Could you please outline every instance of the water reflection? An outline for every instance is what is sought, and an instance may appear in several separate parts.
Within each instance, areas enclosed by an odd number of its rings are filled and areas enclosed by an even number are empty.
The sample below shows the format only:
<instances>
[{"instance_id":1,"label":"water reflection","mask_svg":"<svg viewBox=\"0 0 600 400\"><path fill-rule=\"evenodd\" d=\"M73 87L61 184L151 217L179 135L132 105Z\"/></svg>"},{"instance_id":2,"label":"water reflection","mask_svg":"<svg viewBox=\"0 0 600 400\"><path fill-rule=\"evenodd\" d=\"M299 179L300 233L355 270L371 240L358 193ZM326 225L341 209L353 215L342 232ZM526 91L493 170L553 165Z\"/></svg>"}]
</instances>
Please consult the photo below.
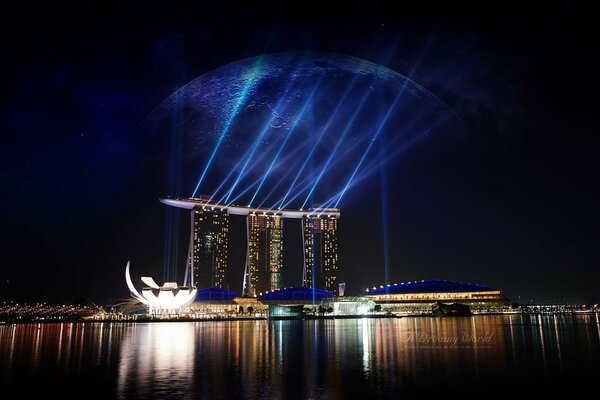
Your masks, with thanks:
<instances>
[{"instance_id":1,"label":"water reflection","mask_svg":"<svg viewBox=\"0 0 600 400\"><path fill-rule=\"evenodd\" d=\"M3 386L16 387L28 393L48 387L69 386L69 393L88 396L91 389L98 397L113 398L335 398L365 396L370 398L405 393L442 390L459 387L482 387L527 383L552 383L552 388L579 379L600 378L600 370L595 361L600 357L600 322L597 315L572 316L568 315L530 316L511 315L437 319L433 318L371 319L309 321L248 321L136 324L32 324L0 327L0 364ZM29 385L33 380L41 385Z\"/></svg>"},{"instance_id":2,"label":"water reflection","mask_svg":"<svg viewBox=\"0 0 600 400\"><path fill-rule=\"evenodd\" d=\"M123 343L120 355L118 381L117 389L119 398L127 398L134 394L144 397L166 393L175 396L183 396L188 390L190 379L194 374L195 329L193 325L185 323L157 323L155 324L134 325Z\"/></svg>"},{"instance_id":3,"label":"water reflection","mask_svg":"<svg viewBox=\"0 0 600 400\"><path fill-rule=\"evenodd\" d=\"M369 353L371 352L370 345L371 344L370 339L370 333L372 328L369 323L373 320L367 319L361 319L362 331L362 342L361 342L363 354L363 369L366 377L368 378L369 368L370 370L369 361Z\"/></svg>"}]
</instances>

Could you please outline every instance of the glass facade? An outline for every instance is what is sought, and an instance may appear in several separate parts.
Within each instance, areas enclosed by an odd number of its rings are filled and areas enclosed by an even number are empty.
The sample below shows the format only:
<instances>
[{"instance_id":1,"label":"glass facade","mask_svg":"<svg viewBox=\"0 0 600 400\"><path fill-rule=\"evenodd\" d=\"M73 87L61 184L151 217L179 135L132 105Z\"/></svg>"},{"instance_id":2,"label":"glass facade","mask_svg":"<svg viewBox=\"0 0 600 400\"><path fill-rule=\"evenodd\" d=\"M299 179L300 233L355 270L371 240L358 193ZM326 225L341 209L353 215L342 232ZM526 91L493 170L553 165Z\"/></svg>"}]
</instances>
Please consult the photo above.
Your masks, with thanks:
<instances>
[{"instance_id":1,"label":"glass facade","mask_svg":"<svg viewBox=\"0 0 600 400\"><path fill-rule=\"evenodd\" d=\"M243 280L242 297L256 297L261 293L281 289L283 284L283 218L301 220L304 260L302 268L303 275L302 286L327 290L337 295L338 291L337 283L339 264L338 237L337 229L340 210L336 208L312 208L308 210L285 209L276 211L231 205L220 204L202 195L200 198L177 199L167 198L160 201L168 205L191 210L191 231L184 285L200 288L225 288L225 275L228 268L229 215L245 216L247 229L247 249Z\"/></svg>"},{"instance_id":2,"label":"glass facade","mask_svg":"<svg viewBox=\"0 0 600 400\"><path fill-rule=\"evenodd\" d=\"M363 296L382 305L385 309L390 311L425 312L433 305L439 302L448 304L457 303L468 305L474 309L505 307L508 303L507 299L502 295L501 291L493 289L485 285L474 283L440 280L423 280L403 283L397 283L368 289L364 292Z\"/></svg>"},{"instance_id":3,"label":"glass facade","mask_svg":"<svg viewBox=\"0 0 600 400\"><path fill-rule=\"evenodd\" d=\"M502 298L501 292L496 290L492 290L484 292L450 292L428 293L412 293L390 294L366 294L366 297L379 302L392 302L396 301L405 302L422 301L426 302L443 301L461 301L468 300L472 301L487 300L501 300Z\"/></svg>"},{"instance_id":4,"label":"glass facade","mask_svg":"<svg viewBox=\"0 0 600 400\"><path fill-rule=\"evenodd\" d=\"M197 207L192 210L192 221L193 225L191 258L194 278L194 286L201 288L205 288L212 287L223 288L225 276L228 264L228 247L229 225L229 217L226 211L216 209L214 210L209 207Z\"/></svg>"},{"instance_id":5,"label":"glass facade","mask_svg":"<svg viewBox=\"0 0 600 400\"><path fill-rule=\"evenodd\" d=\"M247 285L246 294L250 296L256 296L260 293L281 288L281 276L283 260L283 221L281 216L277 215L269 215L250 213L247 218L248 230L248 254Z\"/></svg>"},{"instance_id":6,"label":"glass facade","mask_svg":"<svg viewBox=\"0 0 600 400\"><path fill-rule=\"evenodd\" d=\"M302 305L298 306L289 306L273 305L269 305L268 310L268 317L271 318L298 318L298 319L302 317L302 313L303 307Z\"/></svg>"},{"instance_id":7,"label":"glass facade","mask_svg":"<svg viewBox=\"0 0 600 400\"><path fill-rule=\"evenodd\" d=\"M335 216L314 213L316 214L304 216L302 220L304 247L304 286L316 288L322 288L337 295L338 290L337 283L337 276L339 265L338 236L337 234L338 220Z\"/></svg>"}]
</instances>

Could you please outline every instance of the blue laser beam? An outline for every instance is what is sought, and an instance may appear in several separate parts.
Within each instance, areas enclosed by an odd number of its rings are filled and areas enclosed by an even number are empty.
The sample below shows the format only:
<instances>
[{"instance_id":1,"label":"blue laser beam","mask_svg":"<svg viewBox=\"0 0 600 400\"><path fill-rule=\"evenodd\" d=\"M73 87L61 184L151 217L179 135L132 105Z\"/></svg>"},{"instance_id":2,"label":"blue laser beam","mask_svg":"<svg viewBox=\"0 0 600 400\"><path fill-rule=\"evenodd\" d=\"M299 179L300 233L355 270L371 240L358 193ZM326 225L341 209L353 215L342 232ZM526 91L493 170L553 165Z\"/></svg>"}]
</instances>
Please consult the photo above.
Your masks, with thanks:
<instances>
[{"instance_id":1,"label":"blue laser beam","mask_svg":"<svg viewBox=\"0 0 600 400\"><path fill-rule=\"evenodd\" d=\"M409 83L417 87L431 96L437 101L445 105L442 101L425 88L411 79L421 62L432 40L431 36L426 45L420 53L416 62L411 70L410 74L406 77L403 85L399 92L396 96L391 106L389 107L383 120L380 124L375 134L364 151L351 176L336 203L334 207L337 208L339 203L344 195L349 186L350 183L356 174L370 150L373 144L383 129L390 117L392 112L401 98Z\"/></svg>"},{"instance_id":2,"label":"blue laser beam","mask_svg":"<svg viewBox=\"0 0 600 400\"><path fill-rule=\"evenodd\" d=\"M311 159L321 140L329 129L331 125L337 117L342 105L344 104L348 96L352 90L356 82L357 77L355 76L350 83L342 95L336 106L334 110L323 127L319 130L319 134L310 151L307 155L301 167L298 171L295 177L281 201L280 209L284 208L284 204L287 197L293 189L297 181L301 175L308 163Z\"/></svg>"},{"instance_id":3,"label":"blue laser beam","mask_svg":"<svg viewBox=\"0 0 600 400\"><path fill-rule=\"evenodd\" d=\"M314 184L308 194L301 207L302 210L309 200L328 167L336 153L340 145L344 140L347 134L353 126L355 120L362 110L363 107L370 95L372 91L368 90L363 95L352 117L348 122L341 136L338 140L333 150L329 156L325 164L321 170Z\"/></svg>"},{"instance_id":4,"label":"blue laser beam","mask_svg":"<svg viewBox=\"0 0 600 400\"><path fill-rule=\"evenodd\" d=\"M336 118L340 109L356 83L357 78L355 75L340 98L334 110L331 114L324 126L320 129L318 137L314 142L313 147L306 157L303 164L297 173L294 179L290 185L286 193L280 201L279 209L285 208L290 202L285 203L287 197L293 189L305 168L311 159L320 142L324 135L328 130L330 126ZM388 59L392 57L391 51L386 58Z\"/></svg>"},{"instance_id":5,"label":"blue laser beam","mask_svg":"<svg viewBox=\"0 0 600 400\"><path fill-rule=\"evenodd\" d=\"M391 105L388 109L384 118L373 136L369 142L366 148L354 169L350 177L341 193L340 197L333 207L338 207L339 202L348 188L352 180L356 174L376 140L382 131L390 117L398 102L402 96L404 90L401 90L397 95ZM404 85L403 89L406 87Z\"/></svg>"},{"instance_id":6,"label":"blue laser beam","mask_svg":"<svg viewBox=\"0 0 600 400\"><path fill-rule=\"evenodd\" d=\"M412 144L416 143L417 139L416 137L410 141L399 147L395 147L396 139L386 145L386 149L392 148L396 148L396 151L387 155L386 157L375 160L369 164L358 174L355 177L350 183L350 187L354 186L364 179L365 179L376 170L386 163L391 159L397 155L408 149ZM320 205L318 208L324 208L336 201L338 197L342 194L342 189ZM323 212L320 212L319 215L323 214Z\"/></svg>"},{"instance_id":7,"label":"blue laser beam","mask_svg":"<svg viewBox=\"0 0 600 400\"><path fill-rule=\"evenodd\" d=\"M229 199L242 178L245 175L247 167L249 163L253 157L267 131L270 129L270 121L267 121L263 126L260 133L257 138L254 142L252 146L249 154L247 155L246 160L236 179L225 196L220 201L230 204ZM275 110L279 109L284 101L289 91L295 82L293 78L286 86L286 88L283 94L279 99L274 109Z\"/></svg>"},{"instance_id":8,"label":"blue laser beam","mask_svg":"<svg viewBox=\"0 0 600 400\"><path fill-rule=\"evenodd\" d=\"M177 161L181 158L181 143L183 134L182 123L183 117L184 91L180 90L174 96L173 106L171 109L171 121L168 170L168 192L171 194L179 193L180 187L180 165ZM176 277L178 256L178 247L173 243L178 243L179 223L179 219L174 217L171 209L166 213L165 257L163 269L164 271L164 279L169 281Z\"/></svg>"},{"instance_id":9,"label":"blue laser beam","mask_svg":"<svg viewBox=\"0 0 600 400\"><path fill-rule=\"evenodd\" d=\"M397 135L390 141L386 144L385 148L382 152L385 156L373 161L365 166L350 182L350 186L341 190L320 205L319 208L329 207L330 204L337 199L350 188L354 186L369 176L379 168L380 168L392 159L407 150L425 137L430 135L424 134L414 136L404 143L400 145L397 144L400 140L404 138L404 134L409 130L424 113L423 110L418 117L412 119L411 123L402 129L402 134ZM434 129L433 128L429 128L425 131L430 132ZM390 149L394 149L392 153L387 153ZM323 212L319 212L319 216L323 214Z\"/></svg>"},{"instance_id":10,"label":"blue laser beam","mask_svg":"<svg viewBox=\"0 0 600 400\"><path fill-rule=\"evenodd\" d=\"M350 188L354 186L369 176L382 165L408 149L418 141L421 137L419 136L415 136L401 146L397 147L395 145L395 140L389 143L385 149L393 148L397 149L384 158L380 158L367 165L362 171L361 173L357 174L351 183ZM338 198L342 194L342 190L340 190L319 206L318 208L325 208L327 204L330 204ZM324 214L321 211L319 215Z\"/></svg>"},{"instance_id":11,"label":"blue laser beam","mask_svg":"<svg viewBox=\"0 0 600 400\"><path fill-rule=\"evenodd\" d=\"M209 199L212 200L217 196L217 194L225 184L231 177L246 158L247 155L250 150L246 150L248 151L243 155L245 156L240 157L233 168L231 168L229 172L225 178L221 182ZM260 153L251 167L252 168L257 164L268 154L271 147L275 147L273 143L268 149Z\"/></svg>"},{"instance_id":12,"label":"blue laser beam","mask_svg":"<svg viewBox=\"0 0 600 400\"><path fill-rule=\"evenodd\" d=\"M278 209L282 209L285 208L292 203L295 199L299 197L307 190L312 186L316 177L310 176L310 175L303 178L297 185L300 188L295 191L295 193L291 198L289 189L285 196L288 201L282 204L283 198L277 201L269 210L269 211L273 209L278 203L279 205ZM360 144L357 142L345 148L345 150L343 154L335 159L330 166L331 167L343 162L346 157L353 152L355 148Z\"/></svg>"},{"instance_id":13,"label":"blue laser beam","mask_svg":"<svg viewBox=\"0 0 600 400\"><path fill-rule=\"evenodd\" d=\"M298 147L281 159L274 168L279 168L286 164L291 158L295 157L297 153L302 151L307 144ZM249 185L234 198L229 202L229 205L233 204L238 199L257 185L261 178L258 178ZM282 179L286 176L284 175Z\"/></svg>"},{"instance_id":14,"label":"blue laser beam","mask_svg":"<svg viewBox=\"0 0 600 400\"><path fill-rule=\"evenodd\" d=\"M300 120L306 111L308 107L312 102L313 98L321 84L324 74L322 72L317 82L314 86L309 95L305 101L298 115L276 154L270 164L268 168L250 201L248 206L250 207L252 203L256 197L270 173L275 163L279 157L281 153L285 147L289 139L293 134Z\"/></svg>"},{"instance_id":15,"label":"blue laser beam","mask_svg":"<svg viewBox=\"0 0 600 400\"><path fill-rule=\"evenodd\" d=\"M389 282L389 236L388 207L387 176L387 172L384 164L380 164L379 168L380 172L380 179L381 211L381 219L383 231L383 244L382 242L384 259L384 281L386 289ZM380 146L380 155L382 158L385 154L385 136L384 134L379 142Z\"/></svg>"},{"instance_id":16,"label":"blue laser beam","mask_svg":"<svg viewBox=\"0 0 600 400\"><path fill-rule=\"evenodd\" d=\"M254 181L237 195L237 196L230 201L227 205L231 205L232 204L242 196L249 191L254 187L260 182L261 178L259 178ZM286 163L288 160L296 155L296 153L302 150L304 146L300 146L281 160L280 161L275 168L278 168ZM285 175L281 178L284 179Z\"/></svg>"},{"instance_id":17,"label":"blue laser beam","mask_svg":"<svg viewBox=\"0 0 600 400\"><path fill-rule=\"evenodd\" d=\"M214 148L200 176L191 197L195 197L196 194L210 167L214 158L217 153L222 142L243 103L244 103L250 89L262 65L262 57L259 57L256 63L250 73L248 78L243 86L237 99L223 128L220 133Z\"/></svg>"},{"instance_id":18,"label":"blue laser beam","mask_svg":"<svg viewBox=\"0 0 600 400\"><path fill-rule=\"evenodd\" d=\"M395 148L397 142L404 138L406 132L413 128L415 124L425 113L424 109L417 117L413 118L409 124L405 125L401 131L386 145L385 149ZM409 146L417 142L421 137L414 137L406 144L397 148L397 151L390 156L383 158L386 162L392 158L393 156L402 152ZM337 208L343 196L346 192L348 188L352 186L351 182L354 178L351 176L347 182L347 186L343 190L339 192L340 197L335 204L336 209ZM366 160L366 157L360 159L352 174L355 175L360 168L361 164ZM372 145L371 141L368 146Z\"/></svg>"},{"instance_id":19,"label":"blue laser beam","mask_svg":"<svg viewBox=\"0 0 600 400\"><path fill-rule=\"evenodd\" d=\"M296 165L300 162L301 158L297 158L293 164L287 168L285 173L281 175L281 177L275 185L274 184L268 194L266 195L256 208L257 209L261 209L264 204L271 196L280 185L281 185L291 172L295 170ZM291 154L296 154L299 150L304 148L307 145L305 144L294 150ZM279 199L274 205L269 208L269 211L274 208L279 201ZM283 160L289 159L291 157L287 157ZM286 164L282 162L277 165Z\"/></svg>"}]
</instances>

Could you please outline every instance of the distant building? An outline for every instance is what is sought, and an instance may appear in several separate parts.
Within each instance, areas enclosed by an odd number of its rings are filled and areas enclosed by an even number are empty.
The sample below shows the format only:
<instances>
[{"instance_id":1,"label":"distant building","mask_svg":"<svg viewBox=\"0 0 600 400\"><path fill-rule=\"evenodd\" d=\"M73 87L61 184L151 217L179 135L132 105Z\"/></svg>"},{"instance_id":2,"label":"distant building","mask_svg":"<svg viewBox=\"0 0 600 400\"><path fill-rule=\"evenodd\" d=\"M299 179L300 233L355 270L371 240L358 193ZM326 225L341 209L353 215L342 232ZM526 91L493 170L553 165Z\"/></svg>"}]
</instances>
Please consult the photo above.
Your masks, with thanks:
<instances>
[{"instance_id":1,"label":"distant building","mask_svg":"<svg viewBox=\"0 0 600 400\"><path fill-rule=\"evenodd\" d=\"M502 295L500 291L481 284L441 280L423 280L404 283L397 283L365 290L362 296L381 305L383 309L392 310L416 310L421 309L430 310L432 305L437 302L448 303L458 303L468 305L475 309L480 308L500 307L508 305L508 300Z\"/></svg>"},{"instance_id":2,"label":"distant building","mask_svg":"<svg viewBox=\"0 0 600 400\"><path fill-rule=\"evenodd\" d=\"M126 282L130 291L131 296L148 307L148 314L160 316L171 315L177 315L187 306L193 302L198 290L194 287L180 286L175 282L165 282L161 287L150 277L141 277L141 280L146 286L142 288L141 293L134 287L130 274L130 262L128 262L125 271Z\"/></svg>"},{"instance_id":3,"label":"distant building","mask_svg":"<svg viewBox=\"0 0 600 400\"><path fill-rule=\"evenodd\" d=\"M267 314L269 318L300 318L304 310L308 312L318 311L322 302L332 299L332 292L320 289L315 289L303 286L284 288L261 293L258 296L256 300L268 308Z\"/></svg>"},{"instance_id":4,"label":"distant building","mask_svg":"<svg viewBox=\"0 0 600 400\"><path fill-rule=\"evenodd\" d=\"M279 289L258 294L257 300L265 304L290 305L317 305L325 299L329 299L333 296L332 292L320 289L314 289L302 286Z\"/></svg>"},{"instance_id":5,"label":"distant building","mask_svg":"<svg viewBox=\"0 0 600 400\"><path fill-rule=\"evenodd\" d=\"M363 296L356 297L352 296L348 297L335 297L327 299L324 299L322 304L324 309L328 310L333 315L365 315L374 310L376 305L375 302Z\"/></svg>"},{"instance_id":6,"label":"distant building","mask_svg":"<svg viewBox=\"0 0 600 400\"><path fill-rule=\"evenodd\" d=\"M236 293L225 289L217 288L204 288L198 289L193 303L191 303L187 311L192 315L215 315L223 317L227 317L237 313L238 309L235 299L238 295Z\"/></svg>"},{"instance_id":7,"label":"distant building","mask_svg":"<svg viewBox=\"0 0 600 400\"><path fill-rule=\"evenodd\" d=\"M303 227L304 255L305 262L303 280L303 285L307 287L318 288L322 288L335 294L338 295L337 278L339 263L338 236L337 232L338 220L339 214L328 213L328 209L314 210L313 213L305 215L302 220Z\"/></svg>"}]
</instances>

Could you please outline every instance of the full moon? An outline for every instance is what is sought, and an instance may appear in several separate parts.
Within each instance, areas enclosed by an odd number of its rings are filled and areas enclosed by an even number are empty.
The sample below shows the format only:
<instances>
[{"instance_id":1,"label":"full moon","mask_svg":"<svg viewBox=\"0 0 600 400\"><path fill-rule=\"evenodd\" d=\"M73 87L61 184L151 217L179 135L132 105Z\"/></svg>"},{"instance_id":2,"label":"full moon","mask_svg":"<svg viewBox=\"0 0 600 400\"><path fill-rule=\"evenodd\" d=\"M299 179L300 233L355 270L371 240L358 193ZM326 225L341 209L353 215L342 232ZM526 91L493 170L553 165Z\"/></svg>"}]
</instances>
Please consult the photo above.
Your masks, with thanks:
<instances>
[{"instance_id":1,"label":"full moon","mask_svg":"<svg viewBox=\"0 0 600 400\"><path fill-rule=\"evenodd\" d=\"M366 178L377 166L392 160L406 147L434 133L439 126L448 120L450 113L443 103L426 89L408 78L388 68L365 60L343 55L326 53L287 52L263 55L234 62L204 74L182 87L163 102L148 119L152 129L179 136L177 165L184 174L184 185L190 189L188 195L206 194L220 201L245 203L269 207L284 206L296 207L315 202L338 203L345 192Z\"/></svg>"}]
</instances>

